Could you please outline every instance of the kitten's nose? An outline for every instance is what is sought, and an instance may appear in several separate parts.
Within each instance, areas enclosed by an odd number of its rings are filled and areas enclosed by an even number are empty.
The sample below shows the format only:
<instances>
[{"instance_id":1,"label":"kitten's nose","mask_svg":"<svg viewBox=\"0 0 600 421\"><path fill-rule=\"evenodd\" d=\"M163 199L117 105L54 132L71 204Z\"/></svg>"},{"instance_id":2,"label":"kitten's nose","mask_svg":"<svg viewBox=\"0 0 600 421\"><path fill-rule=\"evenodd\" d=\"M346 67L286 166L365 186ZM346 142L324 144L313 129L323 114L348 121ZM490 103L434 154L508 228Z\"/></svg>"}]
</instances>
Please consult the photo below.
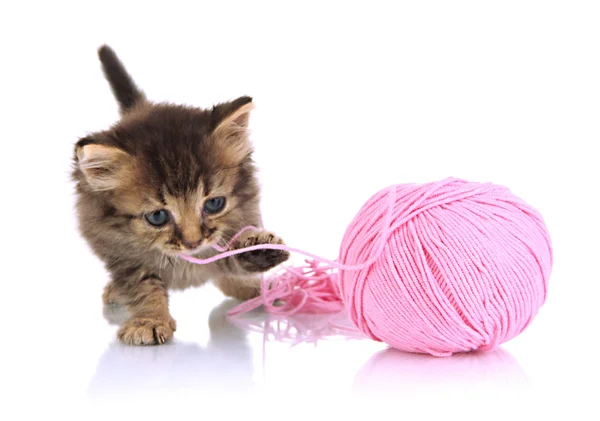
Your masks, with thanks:
<instances>
[{"instance_id":1,"label":"kitten's nose","mask_svg":"<svg viewBox=\"0 0 600 421\"><path fill-rule=\"evenodd\" d=\"M184 246L189 249L193 249L196 248L202 244L203 240L202 238L194 242L189 242L184 240L182 241Z\"/></svg>"}]
</instances>

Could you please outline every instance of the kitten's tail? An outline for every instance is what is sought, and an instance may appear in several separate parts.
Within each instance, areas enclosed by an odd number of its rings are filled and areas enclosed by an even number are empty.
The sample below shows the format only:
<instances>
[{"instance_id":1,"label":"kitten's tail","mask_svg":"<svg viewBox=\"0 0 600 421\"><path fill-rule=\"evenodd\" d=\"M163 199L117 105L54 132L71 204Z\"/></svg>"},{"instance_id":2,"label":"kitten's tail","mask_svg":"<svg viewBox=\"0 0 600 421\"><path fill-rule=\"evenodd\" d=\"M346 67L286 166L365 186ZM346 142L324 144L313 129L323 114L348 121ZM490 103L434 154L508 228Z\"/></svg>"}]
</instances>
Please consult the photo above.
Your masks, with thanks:
<instances>
[{"instance_id":1,"label":"kitten's tail","mask_svg":"<svg viewBox=\"0 0 600 421\"><path fill-rule=\"evenodd\" d=\"M115 53L108 45L102 45L97 52L103 68L104 74L110 85L113 93L119 103L122 115L140 102L145 101L145 95L136 85Z\"/></svg>"}]
</instances>

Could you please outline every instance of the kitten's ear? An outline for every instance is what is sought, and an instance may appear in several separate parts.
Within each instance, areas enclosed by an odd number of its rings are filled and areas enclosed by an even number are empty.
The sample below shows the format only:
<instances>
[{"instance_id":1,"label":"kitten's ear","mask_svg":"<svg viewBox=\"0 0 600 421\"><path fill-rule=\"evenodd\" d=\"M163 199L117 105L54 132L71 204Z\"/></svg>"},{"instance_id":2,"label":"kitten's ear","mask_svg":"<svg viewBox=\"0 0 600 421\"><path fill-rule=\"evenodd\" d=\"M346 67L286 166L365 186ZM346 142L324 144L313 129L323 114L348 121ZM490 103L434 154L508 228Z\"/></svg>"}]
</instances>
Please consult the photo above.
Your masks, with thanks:
<instances>
[{"instance_id":1,"label":"kitten's ear","mask_svg":"<svg viewBox=\"0 0 600 421\"><path fill-rule=\"evenodd\" d=\"M213 127L212 134L223 148L223 154L222 158L225 164L231 165L235 165L241 162L252 152L250 143L248 139L248 129L250 112L254 107L251 97L243 96L231 102L217 105L213 108L212 115Z\"/></svg>"},{"instance_id":2,"label":"kitten's ear","mask_svg":"<svg viewBox=\"0 0 600 421\"><path fill-rule=\"evenodd\" d=\"M105 191L114 189L123 183L125 179L130 176L131 164L131 156L124 151L118 148L95 143L93 138L84 138L77 143L75 149L77 164L91 188L96 191Z\"/></svg>"}]
</instances>

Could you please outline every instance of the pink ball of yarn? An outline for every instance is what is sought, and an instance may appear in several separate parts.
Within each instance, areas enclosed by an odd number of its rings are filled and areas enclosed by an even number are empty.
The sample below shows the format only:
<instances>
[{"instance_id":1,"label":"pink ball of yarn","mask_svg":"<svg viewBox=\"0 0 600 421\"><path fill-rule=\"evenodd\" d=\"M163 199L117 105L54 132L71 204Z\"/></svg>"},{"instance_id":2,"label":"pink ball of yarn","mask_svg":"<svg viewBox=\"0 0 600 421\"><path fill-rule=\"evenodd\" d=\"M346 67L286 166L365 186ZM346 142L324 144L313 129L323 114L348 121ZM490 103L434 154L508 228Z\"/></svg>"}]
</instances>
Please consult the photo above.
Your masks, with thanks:
<instances>
[{"instance_id":1,"label":"pink ball of yarn","mask_svg":"<svg viewBox=\"0 0 600 421\"><path fill-rule=\"evenodd\" d=\"M401 350L443 356L458 352L492 349L521 333L533 319L545 300L552 263L552 251L550 237L540 213L503 187L448 178L439 182L419 185L413 184L396 185L378 192L364 205L346 231L340 249L339 262L345 265L358 265L376 256L376 261L361 270L341 270L339 274L339 290L351 320L367 336Z\"/></svg>"}]
</instances>

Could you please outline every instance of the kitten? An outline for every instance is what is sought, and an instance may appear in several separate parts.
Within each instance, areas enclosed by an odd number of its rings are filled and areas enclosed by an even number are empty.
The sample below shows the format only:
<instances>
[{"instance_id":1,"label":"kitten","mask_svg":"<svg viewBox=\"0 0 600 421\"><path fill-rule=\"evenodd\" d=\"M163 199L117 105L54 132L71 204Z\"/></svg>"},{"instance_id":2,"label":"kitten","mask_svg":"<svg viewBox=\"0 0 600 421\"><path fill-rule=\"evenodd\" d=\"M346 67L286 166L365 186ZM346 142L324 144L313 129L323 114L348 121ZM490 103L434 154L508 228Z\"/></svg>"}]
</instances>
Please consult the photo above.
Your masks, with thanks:
<instances>
[{"instance_id":1,"label":"kitten","mask_svg":"<svg viewBox=\"0 0 600 421\"><path fill-rule=\"evenodd\" d=\"M176 256L181 253L205 258L217 253L211 245L224 245L243 227L251 224L260 228L259 191L248 133L249 114L253 106L251 97L244 96L232 101L219 104L208 110L163 103L151 103L135 84L112 49L104 45L98 51L105 75L120 106L121 120L107 130L92 134L76 142L72 177L76 184L77 208L80 231L112 276L103 294L104 303L124 305L129 317L118 330L118 338L126 344L141 345L161 344L172 338L177 326L168 309L168 290L200 285L211 279L226 295L242 300L257 296L260 291L259 274L289 259L286 251L264 250L244 253L206 265L191 264ZM257 244L283 244L282 239L267 231L245 231L231 247L235 249Z\"/></svg>"}]
</instances>

